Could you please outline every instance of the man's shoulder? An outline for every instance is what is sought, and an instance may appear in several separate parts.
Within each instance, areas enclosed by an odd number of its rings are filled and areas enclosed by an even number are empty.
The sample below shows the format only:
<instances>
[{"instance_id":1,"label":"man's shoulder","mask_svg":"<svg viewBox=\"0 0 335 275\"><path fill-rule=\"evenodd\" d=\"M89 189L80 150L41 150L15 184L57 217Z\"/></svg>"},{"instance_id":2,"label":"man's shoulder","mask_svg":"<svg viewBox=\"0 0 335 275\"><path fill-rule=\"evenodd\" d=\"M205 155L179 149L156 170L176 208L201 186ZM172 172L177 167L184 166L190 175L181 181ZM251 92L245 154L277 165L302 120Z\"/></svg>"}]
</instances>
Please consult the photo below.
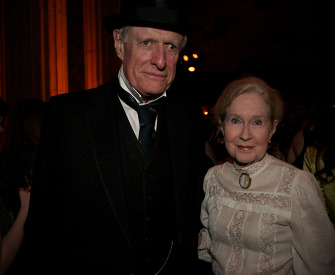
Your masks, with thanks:
<instances>
[{"instance_id":1,"label":"man's shoulder","mask_svg":"<svg viewBox=\"0 0 335 275\"><path fill-rule=\"evenodd\" d=\"M97 108L112 98L115 90L115 82L112 81L90 89L71 92L54 96L50 98L48 104L50 109L57 109L68 110L76 113L81 112L85 112L91 109Z\"/></svg>"},{"instance_id":2,"label":"man's shoulder","mask_svg":"<svg viewBox=\"0 0 335 275\"><path fill-rule=\"evenodd\" d=\"M113 94L113 91L116 84L114 80L111 81L103 84L93 88L84 90L80 90L66 93L53 96L49 99L49 102L60 102L63 104L67 104L65 103L71 104L89 102L94 102L97 100L101 100L105 99Z\"/></svg>"}]
</instances>

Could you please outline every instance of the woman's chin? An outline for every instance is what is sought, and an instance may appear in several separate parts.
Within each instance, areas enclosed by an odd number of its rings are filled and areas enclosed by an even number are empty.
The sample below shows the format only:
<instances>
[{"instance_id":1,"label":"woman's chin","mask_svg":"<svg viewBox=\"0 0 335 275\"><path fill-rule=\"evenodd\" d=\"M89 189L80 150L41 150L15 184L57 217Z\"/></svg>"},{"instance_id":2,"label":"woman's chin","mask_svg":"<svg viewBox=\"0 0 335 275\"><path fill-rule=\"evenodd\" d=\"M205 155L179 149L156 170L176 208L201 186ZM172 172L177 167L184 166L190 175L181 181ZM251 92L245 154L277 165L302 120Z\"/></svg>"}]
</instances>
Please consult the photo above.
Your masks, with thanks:
<instances>
[{"instance_id":1,"label":"woman's chin","mask_svg":"<svg viewBox=\"0 0 335 275\"><path fill-rule=\"evenodd\" d=\"M255 161L256 163L256 159L254 158L246 158L245 156L243 157L238 157L238 155L235 159L235 162L241 167L249 166L250 165L254 163Z\"/></svg>"}]
</instances>

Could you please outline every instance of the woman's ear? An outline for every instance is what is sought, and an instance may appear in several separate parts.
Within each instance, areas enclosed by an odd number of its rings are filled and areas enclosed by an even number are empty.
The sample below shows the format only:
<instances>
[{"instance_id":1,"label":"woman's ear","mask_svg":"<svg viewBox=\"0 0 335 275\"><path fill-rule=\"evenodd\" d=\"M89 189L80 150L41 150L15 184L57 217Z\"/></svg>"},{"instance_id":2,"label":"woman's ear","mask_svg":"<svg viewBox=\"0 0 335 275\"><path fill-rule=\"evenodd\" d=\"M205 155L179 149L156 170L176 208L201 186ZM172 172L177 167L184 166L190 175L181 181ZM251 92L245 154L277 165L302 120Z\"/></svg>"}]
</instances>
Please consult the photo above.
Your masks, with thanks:
<instances>
[{"instance_id":1,"label":"woman's ear","mask_svg":"<svg viewBox=\"0 0 335 275\"><path fill-rule=\"evenodd\" d=\"M271 139L275 132L276 132L278 124L278 120L274 120L272 128L270 132L269 139Z\"/></svg>"},{"instance_id":2,"label":"woman's ear","mask_svg":"<svg viewBox=\"0 0 335 275\"><path fill-rule=\"evenodd\" d=\"M224 130L223 126L223 122L220 118L219 123L219 127L224 137Z\"/></svg>"}]
</instances>

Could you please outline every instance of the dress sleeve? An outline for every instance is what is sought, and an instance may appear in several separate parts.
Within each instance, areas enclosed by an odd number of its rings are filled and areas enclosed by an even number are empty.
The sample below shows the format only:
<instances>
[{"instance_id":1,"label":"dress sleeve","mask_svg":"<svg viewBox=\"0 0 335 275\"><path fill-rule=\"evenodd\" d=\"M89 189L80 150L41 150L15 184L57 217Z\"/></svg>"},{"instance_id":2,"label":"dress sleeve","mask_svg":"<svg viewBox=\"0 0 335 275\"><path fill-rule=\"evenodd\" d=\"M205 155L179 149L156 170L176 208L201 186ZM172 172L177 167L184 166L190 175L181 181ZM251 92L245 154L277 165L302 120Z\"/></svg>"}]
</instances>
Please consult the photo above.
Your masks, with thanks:
<instances>
[{"instance_id":1,"label":"dress sleeve","mask_svg":"<svg viewBox=\"0 0 335 275\"><path fill-rule=\"evenodd\" d=\"M299 170L299 174L293 184L292 189L292 211L291 222L293 238L293 267L296 274L335 274L335 230L327 214L325 207L325 203L318 183L314 176L308 172Z\"/></svg>"},{"instance_id":2,"label":"dress sleeve","mask_svg":"<svg viewBox=\"0 0 335 275\"><path fill-rule=\"evenodd\" d=\"M207 204L208 206L209 193L210 177L211 179L210 174L212 173L212 169L210 169L207 173L204 179L203 189L204 189L205 196L201 206L200 220L204 227L200 231L199 235L201 235L202 242L201 243L198 247L198 255L199 259L209 262L212 262L212 257L210 253L209 252L209 248L211 241L210 235L208 229L208 222L209 218Z\"/></svg>"}]
</instances>

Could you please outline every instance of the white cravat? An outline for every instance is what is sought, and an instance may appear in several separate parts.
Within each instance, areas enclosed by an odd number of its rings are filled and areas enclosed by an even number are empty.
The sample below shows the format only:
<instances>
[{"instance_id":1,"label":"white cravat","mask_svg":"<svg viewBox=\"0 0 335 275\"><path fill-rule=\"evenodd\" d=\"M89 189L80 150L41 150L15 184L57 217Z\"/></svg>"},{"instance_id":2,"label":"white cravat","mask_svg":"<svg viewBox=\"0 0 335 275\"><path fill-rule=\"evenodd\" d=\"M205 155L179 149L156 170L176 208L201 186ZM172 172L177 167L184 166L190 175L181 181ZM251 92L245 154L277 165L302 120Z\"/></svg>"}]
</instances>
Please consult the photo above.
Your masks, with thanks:
<instances>
[{"instance_id":1,"label":"white cravat","mask_svg":"<svg viewBox=\"0 0 335 275\"><path fill-rule=\"evenodd\" d=\"M146 103L142 103L142 98L140 94L132 87L127 79L124 74L123 70L123 66L122 65L119 71L118 76L118 77L120 85L123 89L132 95L137 101L140 105L144 104ZM139 137L139 131L140 129L138 115L136 111L125 103L120 99L120 101L122 105L130 123L133 130L137 138ZM157 119L156 117L155 130L157 129ZM166 92L164 92L162 96L166 96Z\"/></svg>"}]
</instances>

